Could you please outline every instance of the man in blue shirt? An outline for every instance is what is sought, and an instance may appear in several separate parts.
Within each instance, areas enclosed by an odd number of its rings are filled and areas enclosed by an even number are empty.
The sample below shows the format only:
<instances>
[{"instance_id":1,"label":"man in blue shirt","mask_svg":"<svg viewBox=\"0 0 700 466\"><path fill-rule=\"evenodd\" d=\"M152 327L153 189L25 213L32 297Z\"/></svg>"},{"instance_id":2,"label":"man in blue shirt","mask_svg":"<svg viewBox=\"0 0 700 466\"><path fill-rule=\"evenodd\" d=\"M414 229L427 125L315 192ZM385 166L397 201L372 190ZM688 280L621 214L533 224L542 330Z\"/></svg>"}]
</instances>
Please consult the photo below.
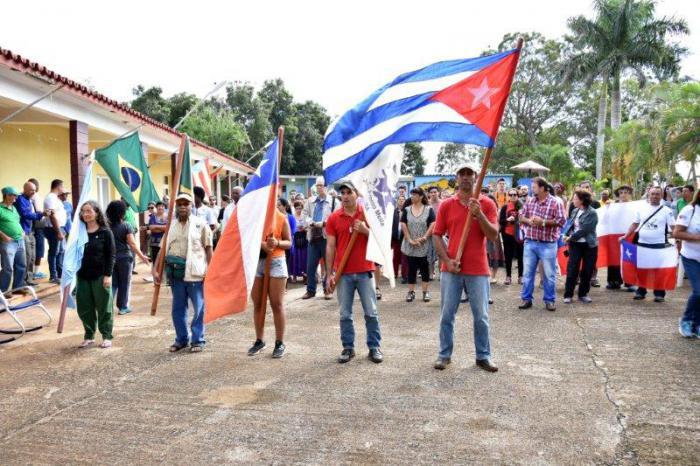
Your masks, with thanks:
<instances>
[{"instance_id":1,"label":"man in blue shirt","mask_svg":"<svg viewBox=\"0 0 700 466\"><path fill-rule=\"evenodd\" d=\"M36 245L36 240L32 226L34 221L40 220L45 216L45 212L36 212L32 199L36 192L36 187L33 183L28 181L24 184L22 193L17 198L14 205L20 217L20 224L24 233L24 237L26 264L25 283L31 286L35 286L34 277Z\"/></svg>"}]
</instances>

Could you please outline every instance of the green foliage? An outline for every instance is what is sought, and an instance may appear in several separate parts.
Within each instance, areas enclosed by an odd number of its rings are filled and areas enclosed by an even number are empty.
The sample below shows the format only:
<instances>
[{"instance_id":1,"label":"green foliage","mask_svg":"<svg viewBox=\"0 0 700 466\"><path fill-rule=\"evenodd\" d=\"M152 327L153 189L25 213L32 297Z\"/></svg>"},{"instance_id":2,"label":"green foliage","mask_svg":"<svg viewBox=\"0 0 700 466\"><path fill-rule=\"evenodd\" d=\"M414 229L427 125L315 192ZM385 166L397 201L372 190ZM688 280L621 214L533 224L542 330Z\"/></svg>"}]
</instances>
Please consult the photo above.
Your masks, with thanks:
<instances>
[{"instance_id":1,"label":"green foliage","mask_svg":"<svg viewBox=\"0 0 700 466\"><path fill-rule=\"evenodd\" d=\"M423 175L427 161L423 156L423 147L418 143L408 143L404 145L404 154L401 169L401 173L407 175Z\"/></svg>"},{"instance_id":2,"label":"green foliage","mask_svg":"<svg viewBox=\"0 0 700 466\"><path fill-rule=\"evenodd\" d=\"M192 137L199 140L228 154L234 154L238 152L240 148L246 144L246 139L244 130L240 124L235 121L234 114L228 109L216 110L210 106L202 106L188 117L179 128Z\"/></svg>"},{"instance_id":3,"label":"green foliage","mask_svg":"<svg viewBox=\"0 0 700 466\"><path fill-rule=\"evenodd\" d=\"M569 155L567 146L556 144L539 144L526 152L529 158L551 169L547 177L553 181L558 181L562 182L566 185L572 184L576 179L575 167Z\"/></svg>"},{"instance_id":4,"label":"green foliage","mask_svg":"<svg viewBox=\"0 0 700 466\"><path fill-rule=\"evenodd\" d=\"M167 124L170 116L170 107L169 103L162 95L162 89L159 87L153 87L146 89L141 85L139 85L131 91L136 98L130 104L133 109L142 113L160 122Z\"/></svg>"},{"instance_id":5,"label":"green foliage","mask_svg":"<svg viewBox=\"0 0 700 466\"><path fill-rule=\"evenodd\" d=\"M437 156L436 171L441 174L453 173L462 165L469 160L466 147L462 144L448 143L441 148Z\"/></svg>"},{"instance_id":6,"label":"green foliage","mask_svg":"<svg viewBox=\"0 0 700 466\"><path fill-rule=\"evenodd\" d=\"M285 174L320 174L323 145L323 137L330 121L327 111L320 105L312 101L296 103L281 79L265 81L259 92L247 83L237 83L228 87L225 100L210 99L186 119L179 129L208 144L254 166L258 164L263 154L262 147L276 136L278 126L285 125L285 137L281 170ZM132 108L170 126L177 124L199 101L195 94L179 93L167 99L163 97L161 88L137 86L134 90L135 99L131 103Z\"/></svg>"}]
</instances>

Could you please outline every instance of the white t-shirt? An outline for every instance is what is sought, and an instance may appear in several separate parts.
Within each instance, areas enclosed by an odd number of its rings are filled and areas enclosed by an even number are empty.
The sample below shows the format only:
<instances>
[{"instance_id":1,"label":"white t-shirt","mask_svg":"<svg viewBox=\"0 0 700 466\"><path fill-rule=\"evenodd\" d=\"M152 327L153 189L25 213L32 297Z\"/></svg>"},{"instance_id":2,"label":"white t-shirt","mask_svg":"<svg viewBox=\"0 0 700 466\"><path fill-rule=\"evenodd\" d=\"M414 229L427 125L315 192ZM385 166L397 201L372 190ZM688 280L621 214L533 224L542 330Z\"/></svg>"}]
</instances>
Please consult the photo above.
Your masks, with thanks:
<instances>
[{"instance_id":1,"label":"white t-shirt","mask_svg":"<svg viewBox=\"0 0 700 466\"><path fill-rule=\"evenodd\" d=\"M696 234L700 233L700 206L687 205L680 212L676 220L676 224L687 227L687 233ZM700 261L700 242L692 241L682 241L681 255L689 259Z\"/></svg>"},{"instance_id":2,"label":"white t-shirt","mask_svg":"<svg viewBox=\"0 0 700 466\"><path fill-rule=\"evenodd\" d=\"M62 202L55 193L50 192L46 197L44 201L44 208L47 209L53 210L59 226L64 227L67 221L67 214L64 206ZM48 227L52 226L52 224L49 220L46 225Z\"/></svg>"},{"instance_id":3,"label":"white t-shirt","mask_svg":"<svg viewBox=\"0 0 700 466\"><path fill-rule=\"evenodd\" d=\"M674 212L669 208L663 205L659 211L659 206L653 206L648 203L636 213L634 223L640 224L639 233L639 243L646 244L662 244L666 242L672 230L675 223ZM653 216L651 215L658 210Z\"/></svg>"},{"instance_id":4,"label":"white t-shirt","mask_svg":"<svg viewBox=\"0 0 700 466\"><path fill-rule=\"evenodd\" d=\"M193 209L195 215L205 221L209 225L217 225L218 211L203 204L199 207Z\"/></svg>"}]
</instances>

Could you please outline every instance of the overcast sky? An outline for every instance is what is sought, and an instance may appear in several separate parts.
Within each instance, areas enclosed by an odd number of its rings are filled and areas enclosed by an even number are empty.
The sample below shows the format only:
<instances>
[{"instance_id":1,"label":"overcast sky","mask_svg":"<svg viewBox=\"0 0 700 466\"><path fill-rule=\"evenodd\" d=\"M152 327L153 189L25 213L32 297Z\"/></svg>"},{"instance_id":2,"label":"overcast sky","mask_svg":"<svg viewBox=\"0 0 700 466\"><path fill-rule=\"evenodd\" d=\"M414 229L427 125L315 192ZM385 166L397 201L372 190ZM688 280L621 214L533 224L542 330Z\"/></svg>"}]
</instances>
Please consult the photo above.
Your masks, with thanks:
<instances>
[{"instance_id":1,"label":"overcast sky","mask_svg":"<svg viewBox=\"0 0 700 466\"><path fill-rule=\"evenodd\" d=\"M133 99L132 90L137 84L162 87L166 96L183 91L203 96L222 81L247 81L257 87L266 79L281 77L297 101L312 99L326 107L331 116L337 116L398 75L440 60L477 56L487 47L496 47L505 33L537 31L552 39L567 33L566 19L581 14L592 17L592 0L491 0L487 2L428 0L355 0L351 2L296 0L279 1L241 0L233 2L124 0L107 2L85 1L13 1L3 4L0 32L0 47L7 48L72 79L91 85L98 91L121 102ZM657 14L686 19L692 33L681 42L691 51L682 64L682 72L700 80L700 3L687 0L658 1ZM433 172L440 143L425 143L424 154L428 161L426 172Z\"/></svg>"},{"instance_id":2,"label":"overcast sky","mask_svg":"<svg viewBox=\"0 0 700 466\"><path fill-rule=\"evenodd\" d=\"M78 81L87 82L109 97L124 101L132 98L131 90L138 84L162 86L166 95L186 91L203 96L220 80L248 81L257 86L266 79L280 77L297 100L312 99L324 105L333 116L339 114L397 75L439 60L475 56L488 46L496 46L505 33L537 30L549 38L565 34L567 18L580 14L592 16L591 0L544 1L491 0L487 2L426 0L422 1L356 0L352 2L314 1L240 1L223 3L206 0L179 2L121 0L109 2L81 1L15 1L3 3L0 45ZM683 0L659 1L658 14L682 16L689 24L692 34L683 41L692 53L683 62L683 73L700 78L700 3Z\"/></svg>"}]
</instances>

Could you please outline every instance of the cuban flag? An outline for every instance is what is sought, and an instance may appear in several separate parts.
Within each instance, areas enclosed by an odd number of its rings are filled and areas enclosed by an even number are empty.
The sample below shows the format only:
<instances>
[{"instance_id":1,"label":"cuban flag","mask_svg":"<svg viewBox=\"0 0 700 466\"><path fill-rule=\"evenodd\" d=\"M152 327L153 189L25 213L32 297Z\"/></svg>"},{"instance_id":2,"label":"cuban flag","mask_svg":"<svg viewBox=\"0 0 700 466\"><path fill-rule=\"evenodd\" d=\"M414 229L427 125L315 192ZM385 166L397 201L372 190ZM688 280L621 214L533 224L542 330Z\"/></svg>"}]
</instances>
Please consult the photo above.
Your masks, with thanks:
<instances>
[{"instance_id":1,"label":"cuban flag","mask_svg":"<svg viewBox=\"0 0 700 466\"><path fill-rule=\"evenodd\" d=\"M520 48L489 56L440 62L418 70L403 74L378 90L333 122L325 135L323 165L326 182L332 184L344 178L351 179L364 200L366 220L371 232L366 259L383 265L383 272L393 286L392 252L390 243L396 185L399 179L404 143L433 141L471 144L487 147L493 147L510 90L520 52Z\"/></svg>"},{"instance_id":2,"label":"cuban flag","mask_svg":"<svg viewBox=\"0 0 700 466\"><path fill-rule=\"evenodd\" d=\"M386 145L428 141L462 143L490 147L494 145L520 53L518 48L497 54L475 58L439 62L418 70L403 74L378 90L332 123L325 135L323 165L326 182L333 183L366 166L379 155Z\"/></svg>"},{"instance_id":3,"label":"cuban flag","mask_svg":"<svg viewBox=\"0 0 700 466\"><path fill-rule=\"evenodd\" d=\"M210 322L226 315L242 312L246 309L248 297L252 288L259 259L261 244L265 232L271 231L276 207L279 174L278 159L279 142L276 138L267 150L256 171L244 191L238 203L232 210L209 266L204 283L204 296L206 304L205 322Z\"/></svg>"},{"instance_id":4,"label":"cuban flag","mask_svg":"<svg viewBox=\"0 0 700 466\"><path fill-rule=\"evenodd\" d=\"M673 290L676 285L677 276L678 254L677 250L673 245L661 248L650 248L643 245L623 241L620 247L623 279L625 283L629 283L652 290Z\"/></svg>"}]
</instances>

